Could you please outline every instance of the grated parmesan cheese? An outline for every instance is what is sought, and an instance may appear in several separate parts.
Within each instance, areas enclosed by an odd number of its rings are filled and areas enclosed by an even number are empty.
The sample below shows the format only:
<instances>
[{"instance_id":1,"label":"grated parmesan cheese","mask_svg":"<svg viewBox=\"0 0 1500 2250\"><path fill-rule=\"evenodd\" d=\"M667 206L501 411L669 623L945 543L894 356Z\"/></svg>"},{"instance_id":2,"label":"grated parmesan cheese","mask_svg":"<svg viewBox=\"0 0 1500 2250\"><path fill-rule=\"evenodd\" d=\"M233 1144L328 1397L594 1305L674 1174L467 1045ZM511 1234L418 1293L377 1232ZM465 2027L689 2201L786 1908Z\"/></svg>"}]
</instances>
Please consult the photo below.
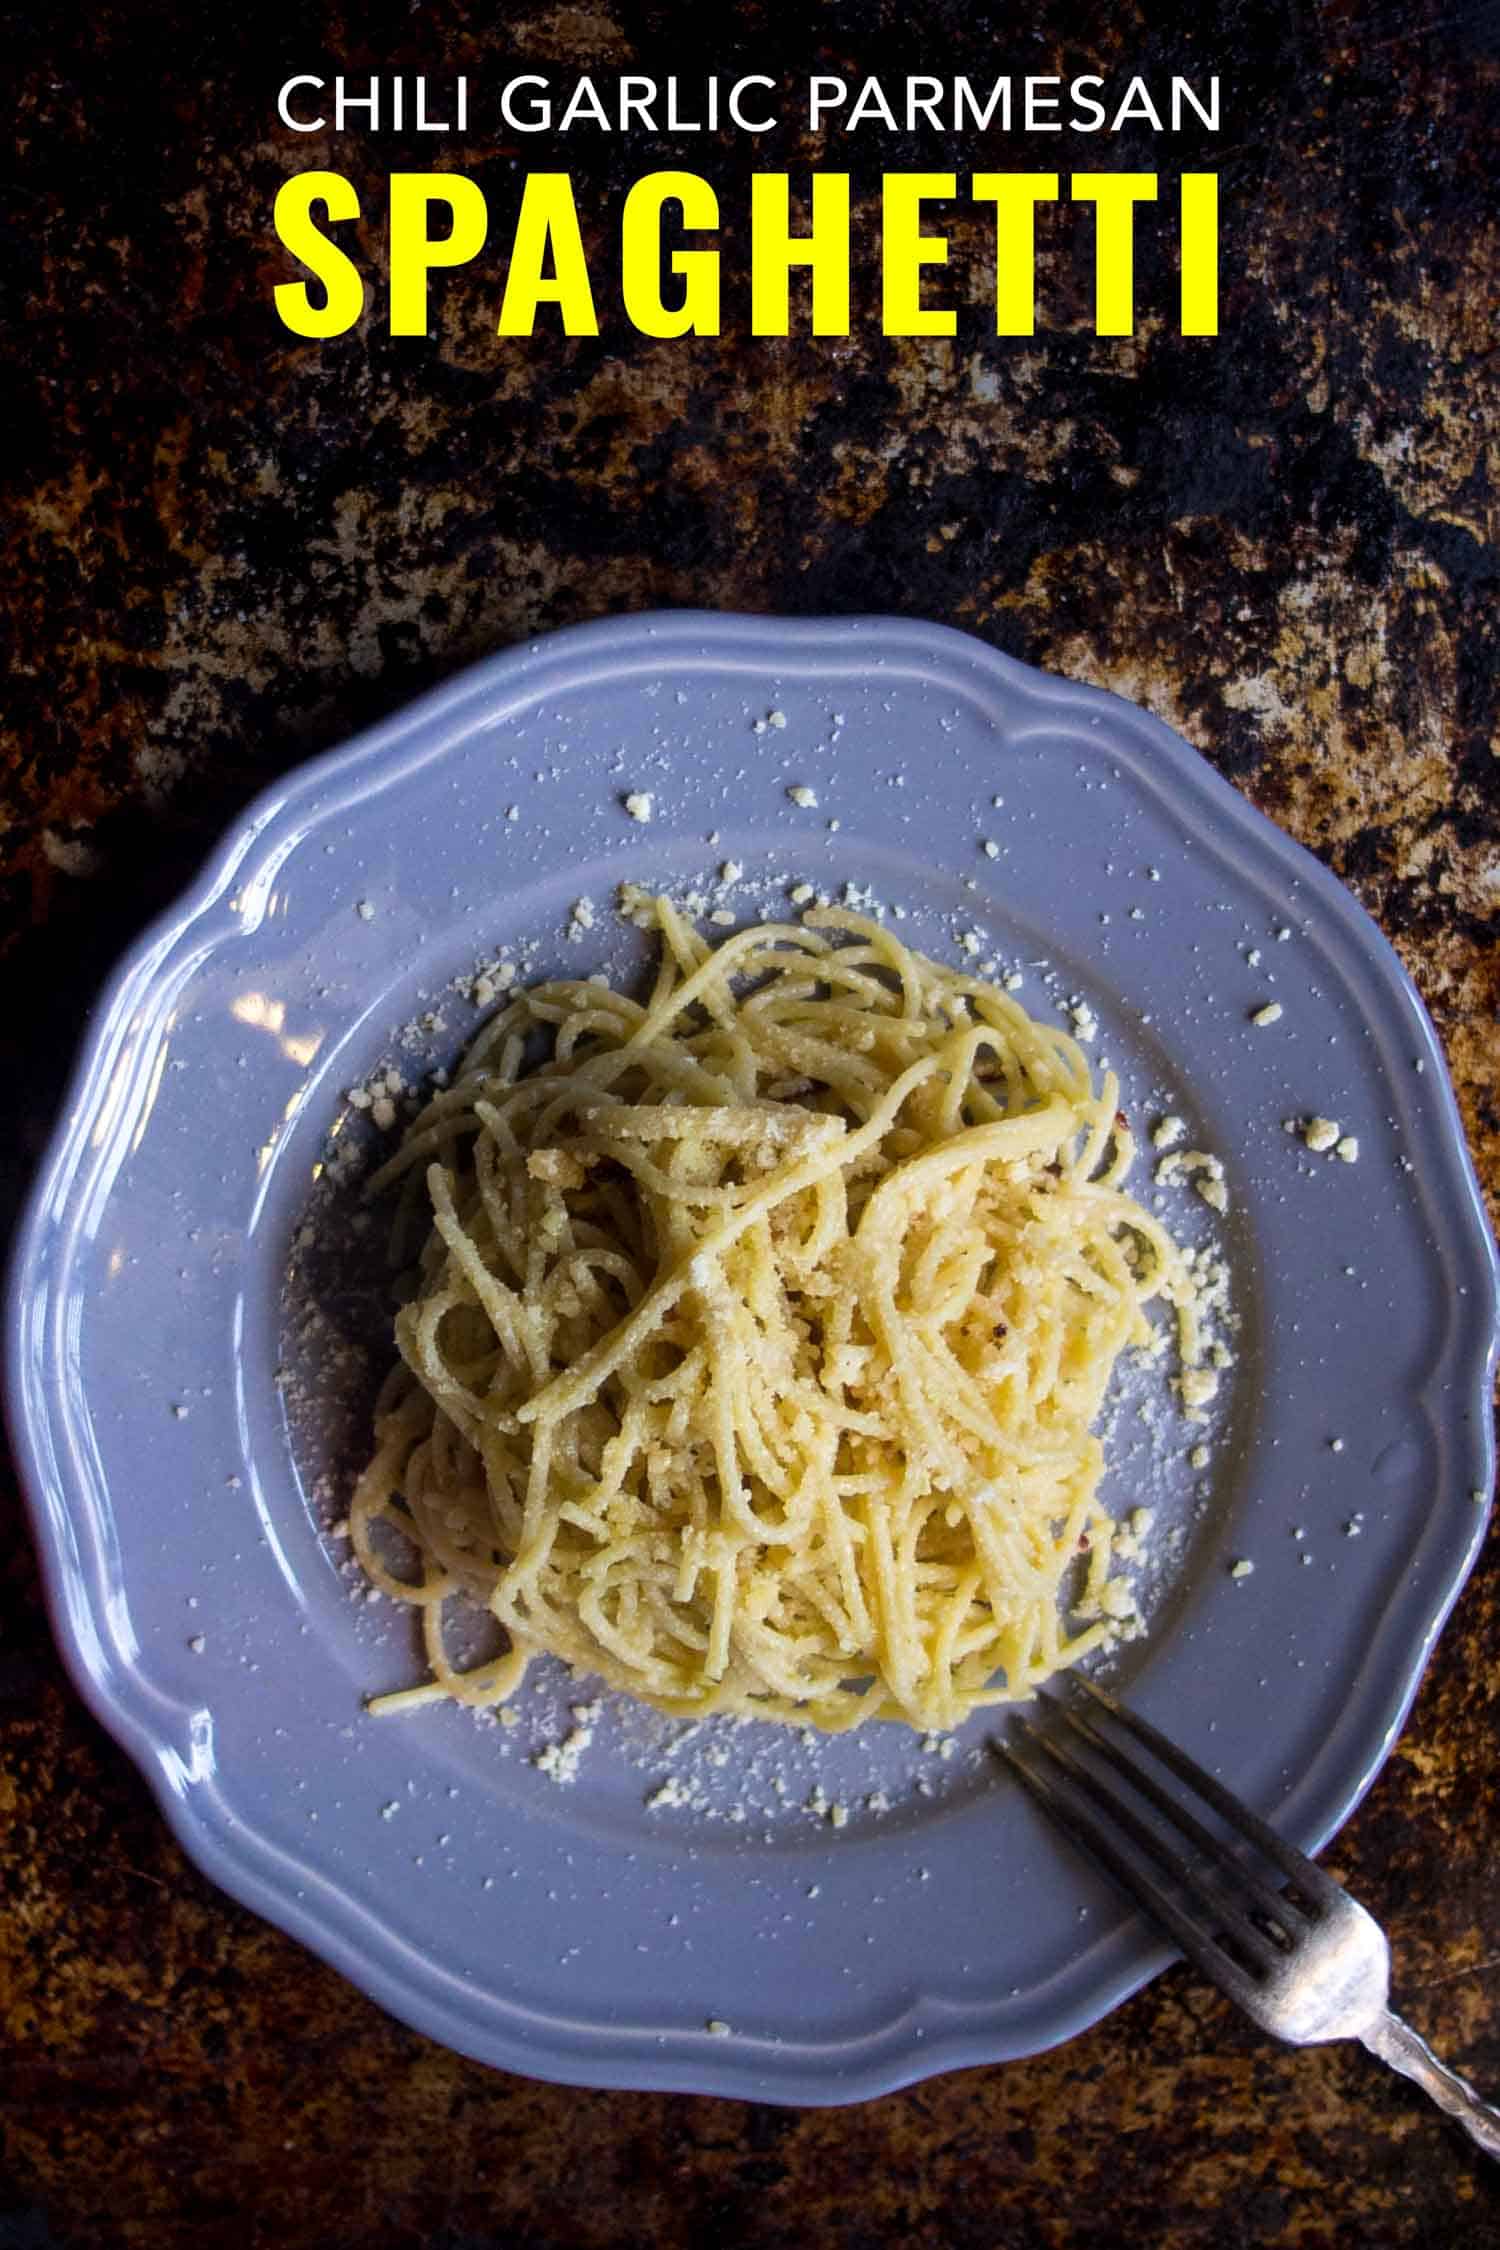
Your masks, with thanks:
<instances>
[{"instance_id":1,"label":"grated parmesan cheese","mask_svg":"<svg viewBox=\"0 0 1500 2250\"><path fill-rule=\"evenodd\" d=\"M575 1782L582 1755L592 1742L601 1706L598 1701L571 1705L572 1728L561 1741L546 1745L533 1755L530 1762L557 1786L569 1786Z\"/></svg>"}]
</instances>

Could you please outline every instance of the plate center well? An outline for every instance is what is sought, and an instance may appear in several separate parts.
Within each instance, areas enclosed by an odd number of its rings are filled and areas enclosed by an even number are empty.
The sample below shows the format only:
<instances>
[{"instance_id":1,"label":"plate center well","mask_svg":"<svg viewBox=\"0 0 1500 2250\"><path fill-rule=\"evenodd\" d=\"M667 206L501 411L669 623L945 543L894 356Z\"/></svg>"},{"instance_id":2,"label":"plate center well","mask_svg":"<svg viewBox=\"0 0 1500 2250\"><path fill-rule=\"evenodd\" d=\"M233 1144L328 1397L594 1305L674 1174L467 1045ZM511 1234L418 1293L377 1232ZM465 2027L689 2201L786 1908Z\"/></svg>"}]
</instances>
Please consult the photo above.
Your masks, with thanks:
<instances>
[{"instance_id":1,"label":"plate center well","mask_svg":"<svg viewBox=\"0 0 1500 2250\"><path fill-rule=\"evenodd\" d=\"M1107 982L943 873L851 842L807 875L781 839L748 832L723 840L734 881L692 843L635 850L628 868L591 869L508 893L477 949L468 923L436 940L335 1060L322 1113L306 1122L322 1139L314 1187L290 1206L278 1320L287 1481L277 1511L296 1506L295 1535L279 1522L276 1543L361 1696L423 1677L415 1617L371 1593L337 1527L368 1450L374 1397L393 1359L390 1206L368 1204L362 1186L437 1070L453 1066L491 1000L484 978L498 957L523 978L604 973L638 991L649 977L651 947L611 910L618 879L661 885L686 904L748 920L797 917L787 891L807 879L824 895L877 904L905 943L961 963L968 930L982 933L981 965L1024 978L1018 996L1041 1020L1097 1025L1090 1053L1119 1072L1126 1108L1138 1135L1166 1111L1198 1124L1192 1092L1154 1031L1127 1012ZM535 1666L508 1719L445 1709L359 1721L392 1730L393 1749L455 1763L502 1799L520 1791L534 1811L646 1843L691 1835L700 1846L743 1848L758 1840L821 1849L831 1823L850 1836L928 1821L997 1786L983 1715L943 1740L884 1723L838 1739L775 1725L718 1720L687 1728L547 1663ZM1135 1579L1149 1631L1110 1659L1111 1676L1128 1679L1171 1627L1181 1596L1230 1498L1237 1447L1220 1439L1243 1415L1242 1391L1226 1376L1212 1427L1185 1422L1173 1389L1174 1360L1122 1361L1106 1417L1107 1503L1117 1515L1148 1507L1153 1519ZM497 1645L494 1625L470 1606L450 1604L450 1647L475 1661ZM1203 1242L1222 1230L1199 1200L1178 1192L1160 1214L1179 1240ZM577 898L588 898L593 921L584 938L569 937ZM1144 1148L1131 1184L1149 1196L1150 1148ZM1213 1436L1213 1467L1194 1466L1194 1448ZM308 1178L305 1147L287 1157Z\"/></svg>"}]
</instances>

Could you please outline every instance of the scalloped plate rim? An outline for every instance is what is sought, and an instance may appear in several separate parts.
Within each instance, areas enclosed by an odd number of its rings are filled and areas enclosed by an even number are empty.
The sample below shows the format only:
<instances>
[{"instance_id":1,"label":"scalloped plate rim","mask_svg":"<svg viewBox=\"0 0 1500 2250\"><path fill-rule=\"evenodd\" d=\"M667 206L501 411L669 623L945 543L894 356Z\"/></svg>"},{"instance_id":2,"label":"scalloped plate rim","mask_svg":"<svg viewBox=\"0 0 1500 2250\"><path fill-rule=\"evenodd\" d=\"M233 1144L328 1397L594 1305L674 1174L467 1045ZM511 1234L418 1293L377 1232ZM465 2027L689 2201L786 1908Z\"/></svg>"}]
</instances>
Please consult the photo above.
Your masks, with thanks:
<instances>
[{"instance_id":1,"label":"scalloped plate rim","mask_svg":"<svg viewBox=\"0 0 1500 2250\"><path fill-rule=\"evenodd\" d=\"M633 613L533 637L475 663L343 744L303 762L258 793L210 851L198 876L128 947L90 1011L57 1126L26 1203L7 1272L6 1407L24 1495L37 1534L46 1603L68 1673L87 1706L142 1770L179 1844L211 1881L318 1953L403 2021L478 2060L567 2084L701 2092L810 2105L866 2100L946 2070L1039 2053L1095 2023L1174 1958L1142 1925L1127 1925L1105 1942L1114 1964L1080 1960L1058 1974L1029 2029L1027 2010L1001 2009L1008 2026L952 2022L955 2010L920 1993L903 1995L872 2032L823 2044L803 2040L768 2062L764 2049L629 2050L635 2026L595 2053L533 2052L525 2036L534 2011L487 1993L488 2004L518 2018L515 2030L479 2025L447 1997L448 1975L415 1980L363 1949L346 1925L371 1918L335 1886L235 1820L210 1782L184 1795L171 1770L182 1757L148 1707L172 1701L101 1639L89 1573L74 1551L74 1500L56 1459L76 1405L59 1373L36 1362L48 1294L68 1272L49 1273L49 1239L89 1167L84 1128L127 1020L243 873L256 880L322 818L442 759L454 746L458 722L555 672L560 689L591 659L615 658L605 670L644 671L676 654L722 655L737 668L771 678L864 654L910 673L924 659L937 678L979 674L1069 732L1088 713L1159 759L1258 855L1272 857L1314 896L1344 943L1340 973L1358 965L1405 1016L1438 1068L1447 1252L1461 1254L1478 1294L1473 1322L1452 1321L1419 1389L1422 1400L1445 1378L1469 1398L1492 1385L1500 1326L1500 1269L1441 1048L1417 991L1378 925L1319 860L1265 817L1161 718L1107 691L1040 671L953 627L880 616L787 619L672 609ZM1375 1777L1409 1710L1433 1645L1474 1563L1489 1511L1476 1507L1467 1538L1442 1537L1439 1598L1424 1597L1418 1618L1381 1613L1382 1637L1397 1629L1406 1655L1380 1698L1378 1738L1344 1801L1324 1809L1314 1849L1343 1822ZM278 1860L329 1898L310 1903L276 1878ZM1480 1472L1493 1476L1493 1445L1487 1414L1476 1417ZM321 801L340 782L340 806Z\"/></svg>"}]
</instances>

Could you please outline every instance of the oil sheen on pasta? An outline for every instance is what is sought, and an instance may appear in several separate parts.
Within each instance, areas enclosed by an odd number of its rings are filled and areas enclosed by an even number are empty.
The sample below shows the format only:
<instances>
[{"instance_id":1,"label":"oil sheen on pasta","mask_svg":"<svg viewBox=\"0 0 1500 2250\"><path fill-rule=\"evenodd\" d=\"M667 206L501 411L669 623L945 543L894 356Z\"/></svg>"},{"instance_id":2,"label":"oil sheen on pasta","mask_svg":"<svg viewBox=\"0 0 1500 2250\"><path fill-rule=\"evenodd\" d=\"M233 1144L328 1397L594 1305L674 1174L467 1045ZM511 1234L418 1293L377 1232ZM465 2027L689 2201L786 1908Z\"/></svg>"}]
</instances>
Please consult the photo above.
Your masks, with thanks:
<instances>
[{"instance_id":1,"label":"oil sheen on pasta","mask_svg":"<svg viewBox=\"0 0 1500 2250\"><path fill-rule=\"evenodd\" d=\"M882 925L836 909L745 929L712 948L662 898L648 902L661 945L654 989L643 1003L600 983L556 980L519 993L495 1014L373 1186L402 1177L429 1222L415 1292L395 1319L400 1359L377 1406L375 1447L349 1513L354 1546L372 1581L420 1610L431 1680L375 1705L503 1701L541 1651L673 1714L735 1713L841 1730L876 1716L946 1730L978 1707L1020 1697L1117 1631L1132 1607L1114 1567L1096 1421L1122 1351L1198 1348L1188 1275L1174 1243L1119 1185L1132 1155L1111 1074L1096 1088L1078 1044L988 983L915 954ZM445 1604L461 1595L488 1607L510 1638L500 1658L462 1670L445 1647Z\"/></svg>"}]
</instances>

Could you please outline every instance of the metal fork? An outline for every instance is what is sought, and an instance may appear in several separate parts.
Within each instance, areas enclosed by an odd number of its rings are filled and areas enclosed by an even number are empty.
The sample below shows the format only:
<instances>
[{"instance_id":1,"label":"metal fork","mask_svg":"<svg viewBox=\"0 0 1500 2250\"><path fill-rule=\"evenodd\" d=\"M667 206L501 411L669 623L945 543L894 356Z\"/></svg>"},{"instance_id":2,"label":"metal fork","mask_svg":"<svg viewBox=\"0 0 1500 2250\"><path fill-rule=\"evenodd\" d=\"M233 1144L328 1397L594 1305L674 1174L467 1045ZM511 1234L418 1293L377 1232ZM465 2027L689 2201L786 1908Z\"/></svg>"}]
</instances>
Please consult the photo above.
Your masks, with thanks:
<instances>
[{"instance_id":1,"label":"metal fork","mask_svg":"<svg viewBox=\"0 0 1500 2250\"><path fill-rule=\"evenodd\" d=\"M1390 1949L1381 1927L1350 1895L1156 1729L1089 1680L1074 1676L1095 1712L1041 1692L1050 1723L1045 1729L1017 1720L1015 1738L994 1745L1063 1828L1161 1925L1191 1961L1267 2032L1298 2046L1351 2036L1422 2088L1491 2158L1500 2158L1500 2113L1435 2056L1421 2036L1388 2008ZM1125 1736L1196 1794L1252 1852L1216 1835L1161 1781Z\"/></svg>"}]
</instances>

